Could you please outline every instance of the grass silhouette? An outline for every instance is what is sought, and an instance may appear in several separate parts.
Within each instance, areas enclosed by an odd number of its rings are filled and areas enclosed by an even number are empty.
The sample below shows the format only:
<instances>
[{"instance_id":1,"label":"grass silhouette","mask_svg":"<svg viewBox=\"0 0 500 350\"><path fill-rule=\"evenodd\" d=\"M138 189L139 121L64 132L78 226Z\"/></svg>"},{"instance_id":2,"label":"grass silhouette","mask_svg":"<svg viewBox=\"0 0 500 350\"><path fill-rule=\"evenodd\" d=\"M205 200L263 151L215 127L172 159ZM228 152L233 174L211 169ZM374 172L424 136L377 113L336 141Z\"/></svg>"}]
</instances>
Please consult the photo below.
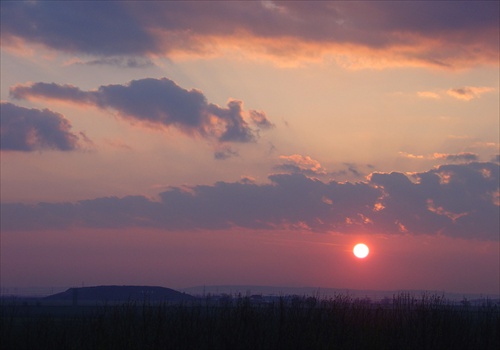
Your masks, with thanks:
<instances>
[{"instance_id":1,"label":"grass silhouette","mask_svg":"<svg viewBox=\"0 0 500 350\"><path fill-rule=\"evenodd\" d=\"M90 306L59 306L27 305L14 301L3 301L1 307L0 348L5 349L286 349L498 349L500 344L500 311L498 306L486 300L476 307L465 300L460 304L454 304L437 295L424 295L419 299L403 292L384 303L372 303L367 299L355 299L342 294L326 300L315 297L281 297L271 302L255 302L248 297L226 298L215 300L209 298L187 303L168 303L130 302L113 305L105 304Z\"/></svg>"}]
</instances>

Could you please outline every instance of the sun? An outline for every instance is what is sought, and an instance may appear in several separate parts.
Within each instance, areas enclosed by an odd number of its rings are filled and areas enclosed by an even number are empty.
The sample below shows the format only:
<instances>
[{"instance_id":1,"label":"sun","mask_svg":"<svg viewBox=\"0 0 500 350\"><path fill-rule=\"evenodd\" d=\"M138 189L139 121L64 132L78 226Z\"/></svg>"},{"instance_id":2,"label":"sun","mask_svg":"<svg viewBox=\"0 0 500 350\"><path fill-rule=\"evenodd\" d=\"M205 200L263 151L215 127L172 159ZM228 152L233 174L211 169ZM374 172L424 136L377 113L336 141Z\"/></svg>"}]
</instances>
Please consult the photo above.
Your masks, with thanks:
<instances>
[{"instance_id":1,"label":"sun","mask_svg":"<svg viewBox=\"0 0 500 350\"><path fill-rule=\"evenodd\" d=\"M369 252L369 250L368 246L362 243L359 243L355 245L353 249L353 254L358 258L362 259L368 256Z\"/></svg>"}]
</instances>

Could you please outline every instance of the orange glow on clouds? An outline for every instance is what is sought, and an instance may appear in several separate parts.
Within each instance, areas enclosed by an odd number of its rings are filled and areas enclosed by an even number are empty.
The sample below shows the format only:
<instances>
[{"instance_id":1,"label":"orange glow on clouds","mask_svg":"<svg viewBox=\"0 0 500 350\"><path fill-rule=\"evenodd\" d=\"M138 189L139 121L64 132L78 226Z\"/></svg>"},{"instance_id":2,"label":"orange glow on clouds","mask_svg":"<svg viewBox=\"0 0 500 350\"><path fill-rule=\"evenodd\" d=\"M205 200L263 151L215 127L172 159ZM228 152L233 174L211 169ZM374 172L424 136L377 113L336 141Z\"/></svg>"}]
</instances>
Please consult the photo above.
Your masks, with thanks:
<instances>
[{"instance_id":1,"label":"orange glow on clouds","mask_svg":"<svg viewBox=\"0 0 500 350\"><path fill-rule=\"evenodd\" d=\"M221 57L243 60L247 59L259 61L268 61L279 67L288 68L333 61L345 69L355 70L362 69L383 69L391 67L419 67L447 69L462 69L475 64L485 64L490 65L498 63L498 53L494 50L489 51L482 46L487 40L483 42L463 42L451 43L445 38L428 38L406 33L392 33L393 42L381 48L373 47L348 41L342 42L305 40L301 38L291 36L269 37L260 37L242 30L236 30L233 35L215 36L217 35L190 34L187 38L192 45L181 46L172 45L172 38L179 34L155 29L154 33L160 41L165 41L163 46L169 49L162 54L174 60L183 60L202 59ZM463 51L461 55L454 55L449 52ZM440 56L440 61L432 57ZM407 42L402 44L395 44L402 41Z\"/></svg>"},{"instance_id":2,"label":"orange glow on clouds","mask_svg":"<svg viewBox=\"0 0 500 350\"><path fill-rule=\"evenodd\" d=\"M411 35L407 33L393 33L394 43L378 48L346 41L342 43L333 41L313 41L291 36L273 37L260 37L241 30L236 30L235 34L221 36L190 33L174 33L151 28L150 33L168 49L162 52L151 52L144 55L153 60L163 57L179 61L206 59L221 57L243 60L268 61L279 67L286 68L299 67L311 64L334 62L343 68L352 70L365 69L383 69L391 67L421 67L447 69L461 69L480 64L492 65L498 63L498 51L485 49L481 43L470 42L452 44L445 38L427 38L416 36L410 39ZM25 57L33 56L36 51L33 45L18 37L8 36L2 43L2 47L15 54ZM38 44L39 49L48 53L52 59L56 51ZM82 62L74 52L73 57L64 64ZM407 44L396 44L400 38L405 38ZM451 55L458 50L462 51L461 55ZM466 100L464 96L459 97L450 92L452 96ZM420 96L435 98L428 93ZM440 60L433 58L436 53Z\"/></svg>"}]
</instances>

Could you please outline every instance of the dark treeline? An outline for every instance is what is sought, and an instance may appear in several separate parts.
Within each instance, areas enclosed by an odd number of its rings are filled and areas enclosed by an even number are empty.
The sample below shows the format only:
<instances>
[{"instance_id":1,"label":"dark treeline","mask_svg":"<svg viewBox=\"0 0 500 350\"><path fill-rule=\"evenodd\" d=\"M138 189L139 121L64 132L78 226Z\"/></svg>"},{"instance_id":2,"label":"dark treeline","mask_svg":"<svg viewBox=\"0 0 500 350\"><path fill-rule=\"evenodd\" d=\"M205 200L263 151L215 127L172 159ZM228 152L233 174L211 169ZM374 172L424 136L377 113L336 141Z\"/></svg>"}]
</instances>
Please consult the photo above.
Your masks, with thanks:
<instances>
[{"instance_id":1,"label":"dark treeline","mask_svg":"<svg viewBox=\"0 0 500 350\"><path fill-rule=\"evenodd\" d=\"M407 294L400 294L387 303L372 303L368 300L354 299L348 296L339 295L329 299L310 297L281 297L272 302L256 302L249 297L226 298L185 303L164 303L132 302L113 305L79 306L62 306L24 305L20 302L3 300L1 307L0 349L232 349L464 349L500 349L500 307L486 300L482 304L473 306L465 300L459 305L449 303L439 296L423 296L418 299Z\"/></svg>"}]
</instances>

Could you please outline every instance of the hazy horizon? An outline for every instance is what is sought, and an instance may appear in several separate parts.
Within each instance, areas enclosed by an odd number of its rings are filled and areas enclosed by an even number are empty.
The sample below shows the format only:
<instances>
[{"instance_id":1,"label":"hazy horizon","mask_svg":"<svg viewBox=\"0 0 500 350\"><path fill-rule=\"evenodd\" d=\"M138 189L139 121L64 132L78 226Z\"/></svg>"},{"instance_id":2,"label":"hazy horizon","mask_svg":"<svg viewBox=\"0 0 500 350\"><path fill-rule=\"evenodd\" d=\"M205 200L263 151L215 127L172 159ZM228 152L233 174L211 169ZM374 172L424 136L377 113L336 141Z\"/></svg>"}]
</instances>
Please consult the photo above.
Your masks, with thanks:
<instances>
[{"instance_id":1,"label":"hazy horizon","mask_svg":"<svg viewBox=\"0 0 500 350\"><path fill-rule=\"evenodd\" d=\"M14 288L95 285L157 285L175 289L206 285L252 285L313 286L358 290L423 290L500 295L500 193L499 184L500 138L499 3L486 1L442 2L343 2L261 1L239 2L10 2L1 2L0 270L0 286ZM353 245L362 242L371 249L364 260L353 256Z\"/></svg>"},{"instance_id":2,"label":"hazy horizon","mask_svg":"<svg viewBox=\"0 0 500 350\"><path fill-rule=\"evenodd\" d=\"M172 288L168 286L150 285L97 285L87 286L83 284L79 286L30 287L19 288L15 287L2 287L0 290L0 297L42 298L64 292L74 288L119 287L159 287L166 288L185 293L197 297L220 296L229 295L233 297L249 297L254 295L271 296L277 297L282 296L294 296L292 295L317 297L323 299L333 298L339 296L347 296L352 298L369 299L375 302L388 298L396 297L402 294L408 294L417 299L426 296L439 296L444 298L449 301L460 301L466 299L500 299L500 294L488 293L468 293L457 291L431 290L408 290L404 289L392 290L361 290L355 289L312 286L289 286L235 285L203 285L180 288Z\"/></svg>"}]
</instances>

